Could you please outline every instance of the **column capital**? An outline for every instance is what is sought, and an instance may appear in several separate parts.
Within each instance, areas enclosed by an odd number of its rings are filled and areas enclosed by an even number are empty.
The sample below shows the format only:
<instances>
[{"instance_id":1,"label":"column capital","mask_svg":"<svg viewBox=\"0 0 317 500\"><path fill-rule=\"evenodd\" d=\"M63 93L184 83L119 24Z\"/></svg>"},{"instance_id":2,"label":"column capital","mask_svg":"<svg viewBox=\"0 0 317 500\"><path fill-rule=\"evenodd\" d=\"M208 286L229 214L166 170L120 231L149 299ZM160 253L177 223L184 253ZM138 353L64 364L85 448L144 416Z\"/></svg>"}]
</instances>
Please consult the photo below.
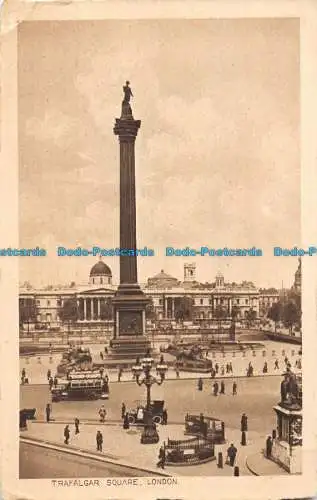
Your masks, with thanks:
<instances>
[{"instance_id":1,"label":"column capital","mask_svg":"<svg viewBox=\"0 0 317 500\"><path fill-rule=\"evenodd\" d=\"M113 130L115 135L119 135L119 142L134 142L141 124L141 120L127 119L121 119L116 118L115 125Z\"/></svg>"}]
</instances>

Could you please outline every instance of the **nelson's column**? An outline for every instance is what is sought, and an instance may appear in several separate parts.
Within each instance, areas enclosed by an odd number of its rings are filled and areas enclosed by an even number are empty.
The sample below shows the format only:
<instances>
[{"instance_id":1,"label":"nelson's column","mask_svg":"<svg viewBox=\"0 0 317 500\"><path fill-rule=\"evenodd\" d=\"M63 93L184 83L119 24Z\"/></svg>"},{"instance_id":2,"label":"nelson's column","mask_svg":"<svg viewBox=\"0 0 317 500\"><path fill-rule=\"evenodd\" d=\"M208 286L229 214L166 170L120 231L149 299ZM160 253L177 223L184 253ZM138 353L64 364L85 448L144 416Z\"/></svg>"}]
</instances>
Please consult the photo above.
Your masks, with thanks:
<instances>
[{"instance_id":1,"label":"nelson's column","mask_svg":"<svg viewBox=\"0 0 317 500\"><path fill-rule=\"evenodd\" d=\"M144 355L151 344L145 336L145 310L148 300L138 285L137 272L137 256L120 255L120 284L113 300L115 316L114 335L112 342L112 347L119 357L126 358L132 358L135 362L135 356ZM119 137L120 149L120 250L136 250L136 204L135 181L135 141L142 121L134 119L129 99L133 96L128 81L123 88L124 94L121 117L116 119L113 133Z\"/></svg>"}]
</instances>

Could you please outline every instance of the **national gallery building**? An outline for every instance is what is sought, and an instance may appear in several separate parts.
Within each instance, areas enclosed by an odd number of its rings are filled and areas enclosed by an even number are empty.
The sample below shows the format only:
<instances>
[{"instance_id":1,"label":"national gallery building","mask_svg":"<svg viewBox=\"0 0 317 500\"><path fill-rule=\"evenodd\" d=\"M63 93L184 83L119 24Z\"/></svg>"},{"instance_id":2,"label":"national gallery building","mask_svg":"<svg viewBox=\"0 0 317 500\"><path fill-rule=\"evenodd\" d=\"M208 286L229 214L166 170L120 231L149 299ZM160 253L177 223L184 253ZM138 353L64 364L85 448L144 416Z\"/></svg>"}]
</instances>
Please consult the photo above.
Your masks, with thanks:
<instances>
[{"instance_id":1,"label":"national gallery building","mask_svg":"<svg viewBox=\"0 0 317 500\"><path fill-rule=\"evenodd\" d=\"M237 319L247 319L251 311L253 318L265 317L268 310L280 297L280 292L275 289L259 289L252 282L232 283L226 283L222 274L218 272L214 282L202 284L196 281L196 267L194 263L184 264L184 274L182 282L162 270L156 275L148 279L146 284L141 285L144 292L151 300L151 317L162 322L170 322L179 319L179 310L184 307L184 303L190 304L191 314L191 320L200 324L215 319L221 308L223 317L230 318L234 306ZM77 323L87 327L103 323L112 319L112 312L111 301L117 289L117 285L112 284L112 272L107 264L100 260L91 268L88 282L82 286L73 284L69 287L47 287L43 289L34 289L29 285L20 288L20 309L32 305L36 316L32 322L44 324L48 327L56 327L61 325L62 321L60 317L64 302L71 298L77 300ZM297 270L295 277L295 287L296 283L296 276L301 270ZM301 279L297 276L297 282Z\"/></svg>"}]
</instances>

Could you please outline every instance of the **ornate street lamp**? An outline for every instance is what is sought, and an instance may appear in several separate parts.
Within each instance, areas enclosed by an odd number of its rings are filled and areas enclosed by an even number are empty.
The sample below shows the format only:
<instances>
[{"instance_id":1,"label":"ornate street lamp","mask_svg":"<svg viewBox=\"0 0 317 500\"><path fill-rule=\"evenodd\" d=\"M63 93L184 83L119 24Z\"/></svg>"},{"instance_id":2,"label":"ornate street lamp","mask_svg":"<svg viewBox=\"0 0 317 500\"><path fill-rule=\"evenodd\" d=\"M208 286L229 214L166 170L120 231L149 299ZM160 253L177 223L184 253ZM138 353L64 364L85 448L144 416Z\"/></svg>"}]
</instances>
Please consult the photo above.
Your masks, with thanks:
<instances>
[{"instance_id":1,"label":"ornate street lamp","mask_svg":"<svg viewBox=\"0 0 317 500\"><path fill-rule=\"evenodd\" d=\"M156 425L153 421L152 415L151 394L151 388L153 384L161 385L164 381L168 367L164 362L163 356L161 356L159 364L156 365L156 372L158 377L152 376L151 371L154 364L154 360L148 352L146 356L140 362L137 358L136 364L132 367L132 371L139 386L145 385L147 391L146 408L144 414L144 428L141 437L141 444L151 444L159 442L159 436L156 429Z\"/></svg>"}]
</instances>

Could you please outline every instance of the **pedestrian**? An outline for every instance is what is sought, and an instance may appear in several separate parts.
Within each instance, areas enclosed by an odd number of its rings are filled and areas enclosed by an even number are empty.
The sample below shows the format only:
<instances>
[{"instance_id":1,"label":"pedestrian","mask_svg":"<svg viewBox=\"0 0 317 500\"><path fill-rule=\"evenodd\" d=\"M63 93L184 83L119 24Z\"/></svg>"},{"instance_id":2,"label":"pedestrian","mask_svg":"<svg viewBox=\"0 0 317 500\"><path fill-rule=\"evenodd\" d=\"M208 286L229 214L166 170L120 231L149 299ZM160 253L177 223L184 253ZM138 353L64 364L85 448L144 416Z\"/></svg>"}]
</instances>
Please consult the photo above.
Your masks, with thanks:
<instances>
[{"instance_id":1,"label":"pedestrian","mask_svg":"<svg viewBox=\"0 0 317 500\"><path fill-rule=\"evenodd\" d=\"M119 368L118 375L118 382L121 382L121 378L123 373L123 369L121 368Z\"/></svg>"},{"instance_id":2,"label":"pedestrian","mask_svg":"<svg viewBox=\"0 0 317 500\"><path fill-rule=\"evenodd\" d=\"M104 369L102 368L100 368L99 372L101 379L103 377Z\"/></svg>"},{"instance_id":3,"label":"pedestrian","mask_svg":"<svg viewBox=\"0 0 317 500\"><path fill-rule=\"evenodd\" d=\"M167 425L168 415L166 408L164 408L162 414L162 423L163 425Z\"/></svg>"},{"instance_id":4,"label":"pedestrian","mask_svg":"<svg viewBox=\"0 0 317 500\"><path fill-rule=\"evenodd\" d=\"M219 368L218 362L217 364L216 362L215 367L216 374L218 374Z\"/></svg>"},{"instance_id":5,"label":"pedestrian","mask_svg":"<svg viewBox=\"0 0 317 500\"><path fill-rule=\"evenodd\" d=\"M66 425L64 429L64 443L68 445L69 443L70 433L69 429L69 425Z\"/></svg>"},{"instance_id":6,"label":"pedestrian","mask_svg":"<svg viewBox=\"0 0 317 500\"><path fill-rule=\"evenodd\" d=\"M23 368L21 374L22 378L24 379L26 376L26 372L25 368Z\"/></svg>"},{"instance_id":7,"label":"pedestrian","mask_svg":"<svg viewBox=\"0 0 317 500\"><path fill-rule=\"evenodd\" d=\"M48 369L47 374L47 380L49 381L51 377L51 371L52 370Z\"/></svg>"},{"instance_id":8,"label":"pedestrian","mask_svg":"<svg viewBox=\"0 0 317 500\"><path fill-rule=\"evenodd\" d=\"M80 423L78 418L76 417L74 421L75 427L75 434L79 434L80 430L79 432L79 423Z\"/></svg>"},{"instance_id":9,"label":"pedestrian","mask_svg":"<svg viewBox=\"0 0 317 500\"><path fill-rule=\"evenodd\" d=\"M225 394L225 385L224 381L221 381L220 388L220 394Z\"/></svg>"},{"instance_id":10,"label":"pedestrian","mask_svg":"<svg viewBox=\"0 0 317 500\"><path fill-rule=\"evenodd\" d=\"M106 414L106 410L104 406L105 405L102 405L99 411L100 421L100 422L104 423L105 421Z\"/></svg>"},{"instance_id":11,"label":"pedestrian","mask_svg":"<svg viewBox=\"0 0 317 500\"><path fill-rule=\"evenodd\" d=\"M268 367L267 362L265 362L263 368L263 373L267 373L268 371Z\"/></svg>"},{"instance_id":12,"label":"pedestrian","mask_svg":"<svg viewBox=\"0 0 317 500\"><path fill-rule=\"evenodd\" d=\"M217 396L218 394L219 386L217 382L216 381L213 385L213 392L214 396Z\"/></svg>"},{"instance_id":13,"label":"pedestrian","mask_svg":"<svg viewBox=\"0 0 317 500\"><path fill-rule=\"evenodd\" d=\"M51 405L48 403L46 406L46 422L48 423L50 420L51 409Z\"/></svg>"},{"instance_id":14,"label":"pedestrian","mask_svg":"<svg viewBox=\"0 0 317 500\"><path fill-rule=\"evenodd\" d=\"M126 406L124 402L122 402L121 409L121 419L124 419L126 414Z\"/></svg>"},{"instance_id":15,"label":"pedestrian","mask_svg":"<svg viewBox=\"0 0 317 500\"><path fill-rule=\"evenodd\" d=\"M230 373L233 373L232 361L231 363L230 361L229 365L230 369Z\"/></svg>"},{"instance_id":16,"label":"pedestrian","mask_svg":"<svg viewBox=\"0 0 317 500\"><path fill-rule=\"evenodd\" d=\"M222 366L221 369L221 374L223 377L225 372L224 371L224 366Z\"/></svg>"},{"instance_id":17,"label":"pedestrian","mask_svg":"<svg viewBox=\"0 0 317 500\"><path fill-rule=\"evenodd\" d=\"M58 379L56 375L54 378L54 387L56 388L58 384Z\"/></svg>"},{"instance_id":18,"label":"pedestrian","mask_svg":"<svg viewBox=\"0 0 317 500\"><path fill-rule=\"evenodd\" d=\"M248 431L248 418L246 414L244 413L243 412L241 419L241 431L246 431L244 432Z\"/></svg>"},{"instance_id":19,"label":"pedestrian","mask_svg":"<svg viewBox=\"0 0 317 500\"><path fill-rule=\"evenodd\" d=\"M96 436L97 451L98 451L102 452L103 438L103 436L100 430L98 430Z\"/></svg>"},{"instance_id":20,"label":"pedestrian","mask_svg":"<svg viewBox=\"0 0 317 500\"><path fill-rule=\"evenodd\" d=\"M203 382L202 378L199 378L198 381L197 387L199 391L202 391L203 389Z\"/></svg>"},{"instance_id":21,"label":"pedestrian","mask_svg":"<svg viewBox=\"0 0 317 500\"><path fill-rule=\"evenodd\" d=\"M100 357L102 361L103 359L103 353L104 352L100 351Z\"/></svg>"},{"instance_id":22,"label":"pedestrian","mask_svg":"<svg viewBox=\"0 0 317 500\"><path fill-rule=\"evenodd\" d=\"M233 395L237 395L237 384L234 380L232 388L232 393Z\"/></svg>"},{"instance_id":23,"label":"pedestrian","mask_svg":"<svg viewBox=\"0 0 317 500\"><path fill-rule=\"evenodd\" d=\"M298 365L297 365L299 370L301 370L302 366L301 361L301 359L298 360Z\"/></svg>"},{"instance_id":24,"label":"pedestrian","mask_svg":"<svg viewBox=\"0 0 317 500\"><path fill-rule=\"evenodd\" d=\"M164 446L161 446L159 452L159 457L158 455L159 461L157 463L157 467L161 467L163 469L165 468L166 456L165 450Z\"/></svg>"},{"instance_id":25,"label":"pedestrian","mask_svg":"<svg viewBox=\"0 0 317 500\"><path fill-rule=\"evenodd\" d=\"M52 390L53 384L54 382L52 377L50 377L49 382L49 386L50 390Z\"/></svg>"},{"instance_id":26,"label":"pedestrian","mask_svg":"<svg viewBox=\"0 0 317 500\"><path fill-rule=\"evenodd\" d=\"M266 456L267 458L271 458L273 443L271 435L270 437L269 435L266 441Z\"/></svg>"},{"instance_id":27,"label":"pedestrian","mask_svg":"<svg viewBox=\"0 0 317 500\"><path fill-rule=\"evenodd\" d=\"M179 379L180 375L179 368L177 367L175 368L176 374L176 378Z\"/></svg>"},{"instance_id":28,"label":"pedestrian","mask_svg":"<svg viewBox=\"0 0 317 500\"><path fill-rule=\"evenodd\" d=\"M279 364L277 358L275 361L274 370L279 369Z\"/></svg>"},{"instance_id":29,"label":"pedestrian","mask_svg":"<svg viewBox=\"0 0 317 500\"><path fill-rule=\"evenodd\" d=\"M230 446L227 450L227 461L229 461L229 464L232 468L234 465L237 453L237 449L232 442Z\"/></svg>"},{"instance_id":30,"label":"pedestrian","mask_svg":"<svg viewBox=\"0 0 317 500\"><path fill-rule=\"evenodd\" d=\"M21 377L21 384L24 385L25 381L25 379L23 375Z\"/></svg>"},{"instance_id":31,"label":"pedestrian","mask_svg":"<svg viewBox=\"0 0 317 500\"><path fill-rule=\"evenodd\" d=\"M130 425L128 413L127 412L124 416L123 423L123 429L129 429L130 427Z\"/></svg>"}]
</instances>

